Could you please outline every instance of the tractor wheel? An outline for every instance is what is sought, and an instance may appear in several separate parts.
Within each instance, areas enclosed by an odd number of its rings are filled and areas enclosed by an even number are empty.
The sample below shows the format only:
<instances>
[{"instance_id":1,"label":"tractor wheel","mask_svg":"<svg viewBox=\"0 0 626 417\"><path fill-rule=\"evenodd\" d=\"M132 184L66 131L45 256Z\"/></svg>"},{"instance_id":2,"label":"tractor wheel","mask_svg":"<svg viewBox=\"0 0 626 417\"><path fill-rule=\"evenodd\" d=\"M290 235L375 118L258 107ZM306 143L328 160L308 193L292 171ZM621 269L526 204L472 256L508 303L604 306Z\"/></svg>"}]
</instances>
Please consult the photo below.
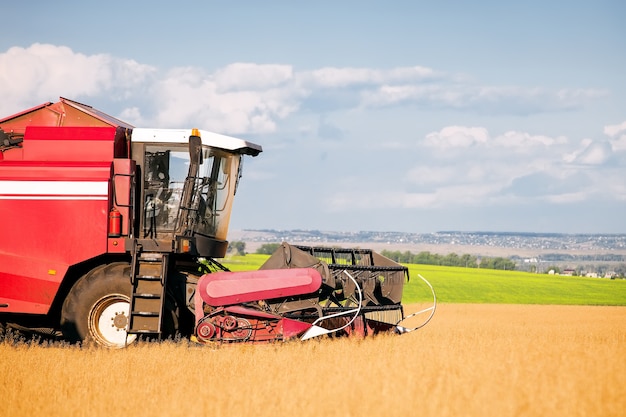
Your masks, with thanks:
<instances>
[{"instance_id":1,"label":"tractor wheel","mask_svg":"<svg viewBox=\"0 0 626 417\"><path fill-rule=\"evenodd\" d=\"M63 335L72 342L92 342L101 346L116 348L121 348L136 340L136 335L127 336L126 328L129 316L131 287L130 278L130 265L126 263L113 263L106 265L99 266L80 278L70 291L62 306L61 325Z\"/></svg>"}]
</instances>

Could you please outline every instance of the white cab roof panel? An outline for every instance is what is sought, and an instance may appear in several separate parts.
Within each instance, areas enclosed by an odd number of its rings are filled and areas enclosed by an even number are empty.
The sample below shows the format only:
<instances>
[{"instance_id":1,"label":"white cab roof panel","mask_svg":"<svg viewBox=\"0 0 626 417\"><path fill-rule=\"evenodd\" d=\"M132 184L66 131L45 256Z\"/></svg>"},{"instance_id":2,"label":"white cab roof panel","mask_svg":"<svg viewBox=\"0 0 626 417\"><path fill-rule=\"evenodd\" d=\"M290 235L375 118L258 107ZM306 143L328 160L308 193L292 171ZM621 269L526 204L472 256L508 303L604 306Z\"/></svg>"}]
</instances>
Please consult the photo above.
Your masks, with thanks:
<instances>
[{"instance_id":1,"label":"white cab roof panel","mask_svg":"<svg viewBox=\"0 0 626 417\"><path fill-rule=\"evenodd\" d=\"M142 128L134 128L132 131L132 142L169 143L180 143L187 144L192 133L192 129L164 129ZM255 156L262 151L262 146L240 139L204 130L198 130L202 140L202 144L222 149Z\"/></svg>"}]
</instances>

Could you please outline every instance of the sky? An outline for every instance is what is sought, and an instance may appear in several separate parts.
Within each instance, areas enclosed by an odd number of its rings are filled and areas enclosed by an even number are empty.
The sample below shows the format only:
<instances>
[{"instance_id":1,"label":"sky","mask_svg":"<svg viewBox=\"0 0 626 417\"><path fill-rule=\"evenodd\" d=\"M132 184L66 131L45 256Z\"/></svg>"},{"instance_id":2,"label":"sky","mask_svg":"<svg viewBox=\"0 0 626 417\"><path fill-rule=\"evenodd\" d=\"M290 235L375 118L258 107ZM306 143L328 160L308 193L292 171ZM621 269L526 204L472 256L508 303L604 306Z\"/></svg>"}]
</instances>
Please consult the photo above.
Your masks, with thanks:
<instances>
[{"instance_id":1,"label":"sky","mask_svg":"<svg viewBox=\"0 0 626 417\"><path fill-rule=\"evenodd\" d=\"M139 127L198 128L242 138L263 145L263 154L246 160L231 219L231 230L258 229L344 231L391 231L427 233L445 230L572 233L626 233L626 1L567 1L325 1L121 1L95 2L70 0L62 2L10 2L2 7L3 29L0 38L0 118L63 97L82 102Z\"/></svg>"}]
</instances>

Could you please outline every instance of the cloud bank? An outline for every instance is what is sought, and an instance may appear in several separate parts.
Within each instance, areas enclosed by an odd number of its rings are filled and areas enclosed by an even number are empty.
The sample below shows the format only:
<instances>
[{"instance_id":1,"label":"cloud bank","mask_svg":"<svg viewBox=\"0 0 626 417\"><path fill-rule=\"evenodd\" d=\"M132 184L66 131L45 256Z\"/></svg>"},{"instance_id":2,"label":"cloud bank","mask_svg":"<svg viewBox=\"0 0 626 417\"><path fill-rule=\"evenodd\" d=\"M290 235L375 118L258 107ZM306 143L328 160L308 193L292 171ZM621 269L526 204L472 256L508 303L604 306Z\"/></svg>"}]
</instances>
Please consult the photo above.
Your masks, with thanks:
<instances>
[{"instance_id":1,"label":"cloud bank","mask_svg":"<svg viewBox=\"0 0 626 417\"><path fill-rule=\"evenodd\" d=\"M413 106L437 109L461 109L475 112L494 111L505 114L527 114L576 108L605 95L607 91L590 89L562 89L554 91L540 87L530 89L518 87L480 85L457 74L448 74L420 66L386 69L325 67L320 69L299 71L290 65L274 64L235 63L211 72L195 67L179 67L163 70L128 59L101 54L87 56L73 51L69 47L46 44L34 44L28 48L14 47L0 54L0 89L4 94L0 109L2 113L21 110L25 106L63 96L79 100L99 97L128 104L119 114L151 125L166 127L198 122L209 123L217 130L232 133L266 133L276 131L279 122L299 110L303 102L316 98L321 99L330 110L348 94L354 108L378 108L394 106Z\"/></svg>"},{"instance_id":2,"label":"cloud bank","mask_svg":"<svg viewBox=\"0 0 626 417\"><path fill-rule=\"evenodd\" d=\"M554 136L511 129L499 132L485 124L466 125L454 123L454 114L473 115L480 122L482 115L516 117L578 111L610 95L607 90L589 88L553 89L542 86L533 87L484 85L462 74L448 73L422 66L390 68L324 68L300 70L288 64L258 64L240 61L212 71L196 67L159 68L106 54L84 55L64 46L34 44L27 48L13 47L0 54L0 115L5 116L61 96L91 104L137 126L166 127L200 127L228 134L262 138L276 153L252 169L250 179L261 183L290 175L288 169L304 169L301 161L316 155L320 165L310 164L310 172L299 172L327 183L343 169L354 175L341 174L341 191L326 189L316 203L320 212L338 213L374 209L435 209L529 204L564 205L595 201L623 204L626 200L626 120L616 120L605 126L597 126L597 135L592 138ZM362 126L393 110L405 114L422 111L449 115L448 121L424 134L409 134L415 124L409 118L402 127L405 137L385 137L382 141L358 135ZM376 166L372 161L382 161L392 168L393 182L366 166ZM300 162L294 162L295 146L304 145ZM334 154L349 155L357 148L361 153L352 160ZM279 144L286 136L290 137L287 147Z\"/></svg>"}]
</instances>

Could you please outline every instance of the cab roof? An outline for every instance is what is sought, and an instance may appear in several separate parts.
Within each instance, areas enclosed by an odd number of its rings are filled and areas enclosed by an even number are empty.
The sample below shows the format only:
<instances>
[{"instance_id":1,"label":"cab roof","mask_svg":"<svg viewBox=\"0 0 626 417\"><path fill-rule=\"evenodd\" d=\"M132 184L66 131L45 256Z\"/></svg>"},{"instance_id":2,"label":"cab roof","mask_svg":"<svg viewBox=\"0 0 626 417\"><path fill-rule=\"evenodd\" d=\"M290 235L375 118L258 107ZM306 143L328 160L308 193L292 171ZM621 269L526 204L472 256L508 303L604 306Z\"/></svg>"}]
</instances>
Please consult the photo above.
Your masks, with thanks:
<instances>
[{"instance_id":1,"label":"cab roof","mask_svg":"<svg viewBox=\"0 0 626 417\"><path fill-rule=\"evenodd\" d=\"M57 103L48 102L20 112L10 116L0 119L0 129L13 135L24 135L27 127L32 126L63 127L114 127L123 130L132 131L132 142L180 143L188 143L192 129L167 129L137 128L128 123L107 114L88 105L61 97ZM262 152L262 147L257 144L240 139L204 130L198 130L203 144L243 154L255 156Z\"/></svg>"},{"instance_id":2,"label":"cab roof","mask_svg":"<svg viewBox=\"0 0 626 417\"><path fill-rule=\"evenodd\" d=\"M202 140L202 144L234 152L255 156L262 152L262 148L260 145L241 139L204 130L193 129L198 132ZM134 142L165 143L174 143L189 144L189 138L192 134L192 129L163 129L141 128L134 128L132 132L131 141Z\"/></svg>"}]
</instances>

